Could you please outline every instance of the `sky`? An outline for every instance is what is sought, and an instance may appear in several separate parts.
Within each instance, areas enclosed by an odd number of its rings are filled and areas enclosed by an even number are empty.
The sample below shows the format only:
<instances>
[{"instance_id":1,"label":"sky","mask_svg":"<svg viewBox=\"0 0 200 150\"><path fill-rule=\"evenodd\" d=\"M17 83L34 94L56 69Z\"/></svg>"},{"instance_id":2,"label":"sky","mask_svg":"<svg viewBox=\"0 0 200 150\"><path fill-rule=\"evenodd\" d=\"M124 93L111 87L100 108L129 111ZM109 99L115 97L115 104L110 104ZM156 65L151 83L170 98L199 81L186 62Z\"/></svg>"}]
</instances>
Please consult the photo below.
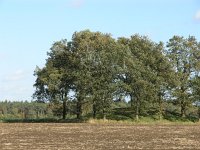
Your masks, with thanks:
<instances>
[{"instance_id":1,"label":"sky","mask_svg":"<svg viewBox=\"0 0 200 150\"><path fill-rule=\"evenodd\" d=\"M199 42L200 40L200 0L0 0L0 101L8 100L11 101L32 101L32 95L35 90L33 86L35 79L33 75L36 66L44 67L48 52L54 42L64 39L71 40L71 37L74 32L89 29L92 31L99 31L105 33L109 33L115 38L123 36L128 37L134 34L138 33L142 35L147 35L151 39L156 42L162 41L166 43L173 35L178 35L186 37L190 35L195 36Z\"/></svg>"}]
</instances>

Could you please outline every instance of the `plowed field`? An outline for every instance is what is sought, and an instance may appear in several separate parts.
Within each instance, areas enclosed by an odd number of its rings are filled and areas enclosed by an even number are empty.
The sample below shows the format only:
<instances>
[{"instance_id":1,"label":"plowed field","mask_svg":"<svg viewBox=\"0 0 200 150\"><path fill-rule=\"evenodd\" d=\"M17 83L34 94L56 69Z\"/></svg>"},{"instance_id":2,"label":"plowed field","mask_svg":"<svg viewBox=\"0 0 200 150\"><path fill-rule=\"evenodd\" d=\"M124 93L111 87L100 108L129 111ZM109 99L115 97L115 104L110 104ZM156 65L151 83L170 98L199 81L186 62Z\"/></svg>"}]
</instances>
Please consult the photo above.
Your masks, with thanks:
<instances>
[{"instance_id":1,"label":"plowed field","mask_svg":"<svg viewBox=\"0 0 200 150\"><path fill-rule=\"evenodd\" d=\"M196 149L200 149L200 126L196 125L140 125L102 124L95 124L79 123L75 124L71 123L25 123L0 123L0 149L5 150L9 149L16 150L68 150L66 149L73 150L96 150L101 149L101 150L142 149Z\"/></svg>"}]
</instances>

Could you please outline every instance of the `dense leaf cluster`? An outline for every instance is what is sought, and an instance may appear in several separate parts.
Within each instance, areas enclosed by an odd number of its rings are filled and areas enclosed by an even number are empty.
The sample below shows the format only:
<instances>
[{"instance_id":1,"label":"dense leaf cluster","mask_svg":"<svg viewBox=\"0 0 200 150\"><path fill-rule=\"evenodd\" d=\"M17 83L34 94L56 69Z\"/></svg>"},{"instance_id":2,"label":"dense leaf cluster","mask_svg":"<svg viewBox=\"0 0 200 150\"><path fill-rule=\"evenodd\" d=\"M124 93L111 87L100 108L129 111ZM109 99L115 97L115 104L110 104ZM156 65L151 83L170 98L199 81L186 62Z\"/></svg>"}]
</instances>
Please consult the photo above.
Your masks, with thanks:
<instances>
[{"instance_id":1,"label":"dense leaf cluster","mask_svg":"<svg viewBox=\"0 0 200 150\"><path fill-rule=\"evenodd\" d=\"M3 101L5 102L0 102L0 120L9 119L33 119L46 118L53 117L52 107L48 104L43 103L31 102L26 102L28 101L22 102L17 102Z\"/></svg>"},{"instance_id":2,"label":"dense leaf cluster","mask_svg":"<svg viewBox=\"0 0 200 150\"><path fill-rule=\"evenodd\" d=\"M37 67L34 74L36 77L35 85L36 90L33 96L39 101L54 103L62 103L63 118L65 119L67 110L73 109L79 120L83 114L95 117L99 115L104 118L113 111L113 104L117 101L127 101L126 109L130 110L132 117L138 120L140 115L156 115L161 118L175 106L178 108L177 112L181 117L185 117L189 108L199 101L200 89L200 61L200 44L194 37L190 36L187 38L176 36L172 37L165 46L162 42L157 43L151 40L147 36L134 35L129 38L121 37L117 39L112 38L110 34L105 34L98 32L92 32L86 29L85 31L75 32L72 37L72 41L63 40L55 42L48 53L48 57L45 66L42 68ZM115 113L122 110L115 109Z\"/></svg>"}]
</instances>

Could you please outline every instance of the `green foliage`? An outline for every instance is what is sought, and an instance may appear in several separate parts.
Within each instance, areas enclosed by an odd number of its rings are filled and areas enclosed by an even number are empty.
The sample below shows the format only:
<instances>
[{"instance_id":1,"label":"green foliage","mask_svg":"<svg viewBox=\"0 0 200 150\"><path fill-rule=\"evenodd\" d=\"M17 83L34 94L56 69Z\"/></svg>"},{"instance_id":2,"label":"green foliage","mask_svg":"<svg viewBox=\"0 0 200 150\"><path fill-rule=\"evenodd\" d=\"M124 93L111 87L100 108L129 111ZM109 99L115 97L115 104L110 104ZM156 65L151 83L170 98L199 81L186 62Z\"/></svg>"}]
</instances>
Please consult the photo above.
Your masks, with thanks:
<instances>
[{"instance_id":1,"label":"green foliage","mask_svg":"<svg viewBox=\"0 0 200 150\"><path fill-rule=\"evenodd\" d=\"M199 71L199 64L200 48L199 44L194 37L190 36L188 38L184 38L179 36L174 36L174 37L170 39L167 45L168 49L166 51L167 56L171 63L175 72L175 78L178 82L174 88L172 92L172 96L176 104L180 105L181 109L181 116L184 117L186 116L186 111L193 101L196 101L196 95L194 91L192 94L192 88L195 92L196 91L195 84L190 84L193 82L198 83L196 82L195 81L195 74L197 78L198 77Z\"/></svg>"},{"instance_id":2,"label":"green foliage","mask_svg":"<svg viewBox=\"0 0 200 150\"><path fill-rule=\"evenodd\" d=\"M28 102L10 102L6 101L4 102L0 102L0 119L7 119L5 118L12 119L37 119L41 118L52 117L53 116L52 111L49 107L49 105L44 103Z\"/></svg>"},{"instance_id":3,"label":"green foliage","mask_svg":"<svg viewBox=\"0 0 200 150\"><path fill-rule=\"evenodd\" d=\"M141 36L137 34L133 35L129 38L119 37L116 41L110 34L106 34L99 32L92 32L88 30L73 33L71 41L66 40L62 40L54 43L49 51L45 66L41 69L37 67L35 71L36 81L34 85L36 90L33 96L38 102L48 102L51 106L52 113L56 116L69 117L76 115L77 119L82 119L90 117L97 118L110 119L114 118L118 120L134 119L138 120L144 117L156 119L160 119L165 118L170 120L177 119L182 117L183 120L197 115L197 113L190 113L195 109L193 103L199 101L200 94L199 89L200 83L199 79L200 61L200 45L194 37L190 36L187 38L176 36L170 39L166 46L161 42L157 43L145 36ZM122 101L121 98L126 99L126 101ZM3 113L5 108L2 107Z\"/></svg>"}]
</instances>

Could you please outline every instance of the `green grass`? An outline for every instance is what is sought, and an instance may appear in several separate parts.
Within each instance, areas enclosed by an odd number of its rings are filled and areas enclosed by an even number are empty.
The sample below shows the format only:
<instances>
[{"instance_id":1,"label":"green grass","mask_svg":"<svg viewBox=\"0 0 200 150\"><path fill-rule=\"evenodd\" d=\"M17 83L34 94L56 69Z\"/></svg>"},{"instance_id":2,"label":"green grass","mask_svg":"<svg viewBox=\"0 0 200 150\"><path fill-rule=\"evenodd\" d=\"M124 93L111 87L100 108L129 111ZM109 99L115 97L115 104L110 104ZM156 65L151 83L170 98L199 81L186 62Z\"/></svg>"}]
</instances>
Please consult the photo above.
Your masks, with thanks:
<instances>
[{"instance_id":1,"label":"green grass","mask_svg":"<svg viewBox=\"0 0 200 150\"><path fill-rule=\"evenodd\" d=\"M64 119L48 118L44 118L40 119L1 119L0 122L5 123L79 123L83 122L83 120L73 119L65 119L64 121Z\"/></svg>"},{"instance_id":2,"label":"green grass","mask_svg":"<svg viewBox=\"0 0 200 150\"><path fill-rule=\"evenodd\" d=\"M185 122L181 121L171 121L163 119L161 120L153 120L150 118L145 117L145 118L143 117L138 120L139 121L133 120L114 120L104 119L106 120L102 119L90 119L86 121L86 123L97 124L119 124L136 125L199 125L200 123L200 122L184 121Z\"/></svg>"},{"instance_id":3,"label":"green grass","mask_svg":"<svg viewBox=\"0 0 200 150\"><path fill-rule=\"evenodd\" d=\"M66 120L53 118L33 119L1 119L0 122L3 123L83 123L100 124L120 124L137 125L189 125L200 124L200 122L193 122L189 120L172 120L174 121L163 119L159 120L154 118L148 117L140 117L137 121L133 119L120 120L108 119L92 119L90 118L81 120L75 119L64 119Z\"/></svg>"},{"instance_id":4,"label":"green grass","mask_svg":"<svg viewBox=\"0 0 200 150\"><path fill-rule=\"evenodd\" d=\"M192 124L197 123L199 122L199 118L195 115L189 115L185 118L181 118L180 114L176 112L172 111L169 111L165 112L165 116L163 116L163 119L159 119L159 115L155 114L147 115L149 114L143 114L143 116L139 116L139 120L135 120L135 116L133 115L134 113L131 108L116 108L106 114L106 120L103 120L103 115L100 113L97 114L97 119L91 119L92 117L92 113L83 116L81 120L76 119L76 115L69 115L68 114L67 119L64 120L57 117L51 117L35 119L21 119L20 116L8 115L1 115L0 118L0 122L15 123L65 123L85 123L83 122L90 123L116 123L135 124Z\"/></svg>"}]
</instances>

